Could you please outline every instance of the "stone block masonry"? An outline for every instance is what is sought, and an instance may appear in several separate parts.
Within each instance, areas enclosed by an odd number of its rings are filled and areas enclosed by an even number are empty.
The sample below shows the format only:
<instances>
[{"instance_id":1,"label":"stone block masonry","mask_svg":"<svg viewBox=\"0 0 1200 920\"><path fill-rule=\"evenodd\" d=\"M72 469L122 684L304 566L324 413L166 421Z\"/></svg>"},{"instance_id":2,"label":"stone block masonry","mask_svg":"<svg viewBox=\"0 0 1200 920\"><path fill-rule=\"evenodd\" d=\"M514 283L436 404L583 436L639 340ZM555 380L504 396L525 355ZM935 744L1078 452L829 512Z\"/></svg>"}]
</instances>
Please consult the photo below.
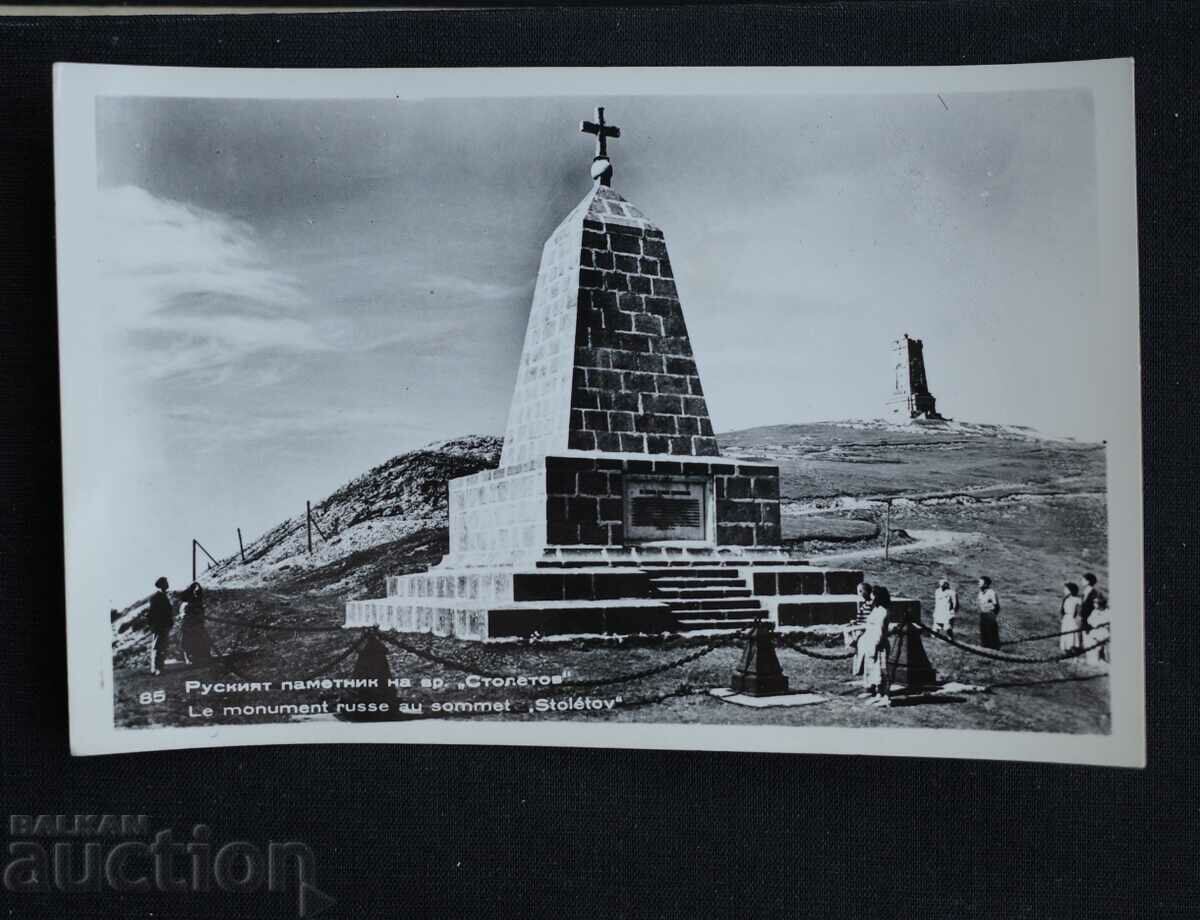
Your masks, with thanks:
<instances>
[{"instance_id":1,"label":"stone block masonry","mask_svg":"<svg viewBox=\"0 0 1200 920\"><path fill-rule=\"evenodd\" d=\"M588 196L577 206L548 238L544 246L507 424L501 460L501 467L520 465L565 448L568 440L569 398L572 378L580 267L579 259L584 219L591 201Z\"/></svg>"},{"instance_id":2,"label":"stone block masonry","mask_svg":"<svg viewBox=\"0 0 1200 920\"><path fill-rule=\"evenodd\" d=\"M578 546L620 547L627 542L624 531L625 477L632 475L704 478L711 483L715 508L713 541L717 546L768 547L777 549L780 543L779 472L775 466L715 458L703 461L609 456L547 456L546 461L546 502L545 511L547 543L553 546Z\"/></svg>"},{"instance_id":3,"label":"stone block masonry","mask_svg":"<svg viewBox=\"0 0 1200 920\"><path fill-rule=\"evenodd\" d=\"M630 206L609 190L602 190L583 222L568 445L573 450L705 457L719 454L662 232L643 220L630 220Z\"/></svg>"},{"instance_id":4,"label":"stone block masonry","mask_svg":"<svg viewBox=\"0 0 1200 920\"><path fill-rule=\"evenodd\" d=\"M564 453L519 465L484 471L450 481L450 555L446 561L456 567L507 564L539 558L547 547L621 547L627 543L624 527L626 476L696 477L710 483L710 501L714 509L709 542L721 546L777 549L780 543L779 467L721 458L671 459L649 455L615 455Z\"/></svg>"},{"instance_id":5,"label":"stone block masonry","mask_svg":"<svg viewBox=\"0 0 1200 920\"><path fill-rule=\"evenodd\" d=\"M449 485L450 556L463 564L492 564L511 559L527 558L539 554L546 541L545 492L544 464L540 458L523 464L504 466L451 480Z\"/></svg>"}]
</instances>

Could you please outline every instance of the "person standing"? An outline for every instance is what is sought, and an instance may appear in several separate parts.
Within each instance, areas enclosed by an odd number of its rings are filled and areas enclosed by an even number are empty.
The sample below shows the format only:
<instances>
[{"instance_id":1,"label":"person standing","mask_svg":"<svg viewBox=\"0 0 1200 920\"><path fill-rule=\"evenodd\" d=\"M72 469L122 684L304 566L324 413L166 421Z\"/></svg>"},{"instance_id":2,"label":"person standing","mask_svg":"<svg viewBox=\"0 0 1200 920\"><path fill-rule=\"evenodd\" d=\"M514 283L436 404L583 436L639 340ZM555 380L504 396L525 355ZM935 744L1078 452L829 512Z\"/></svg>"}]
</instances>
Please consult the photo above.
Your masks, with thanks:
<instances>
[{"instance_id":1,"label":"person standing","mask_svg":"<svg viewBox=\"0 0 1200 920\"><path fill-rule=\"evenodd\" d=\"M843 634L846 647L855 649L855 654L852 660L852 678L857 678L863 674L865 651L859 640L863 634L865 628L864 624L872 609L872 586L865 581L858 584L856 589L857 597L856 616L854 621L844 629Z\"/></svg>"},{"instance_id":2,"label":"person standing","mask_svg":"<svg viewBox=\"0 0 1200 920\"><path fill-rule=\"evenodd\" d=\"M194 582L179 596L184 603L181 636L181 643L185 662L193 664L208 662L211 658L211 647L205 623L205 606L204 591L198 582Z\"/></svg>"},{"instance_id":3,"label":"person standing","mask_svg":"<svg viewBox=\"0 0 1200 920\"><path fill-rule=\"evenodd\" d=\"M863 685L870 696L886 696L890 688L886 679L886 665L888 650L887 633L890 614L890 593L886 587L877 586L872 589L872 608L864 624L864 631L858 640L858 648L863 657Z\"/></svg>"},{"instance_id":4,"label":"person standing","mask_svg":"<svg viewBox=\"0 0 1200 920\"><path fill-rule=\"evenodd\" d=\"M1080 612L1081 628L1086 632L1089 628L1090 618L1095 606L1098 593L1097 578L1094 573L1088 572L1083 575L1084 587Z\"/></svg>"},{"instance_id":5,"label":"person standing","mask_svg":"<svg viewBox=\"0 0 1200 920\"><path fill-rule=\"evenodd\" d=\"M1085 654L1086 661L1090 664L1098 664L1102 661L1111 663L1111 617L1107 597L1100 592L1096 592L1093 612L1091 618L1091 629L1087 636L1087 650ZM1104 645L1097 644L1105 640L1108 640Z\"/></svg>"},{"instance_id":6,"label":"person standing","mask_svg":"<svg viewBox=\"0 0 1200 920\"><path fill-rule=\"evenodd\" d=\"M172 603L168 593L169 584L166 577L160 577L155 582L156 591L150 600L147 618L147 625L152 635L151 652L151 674L159 675L165 665L166 655L170 639L170 634L174 620L174 613Z\"/></svg>"},{"instance_id":7,"label":"person standing","mask_svg":"<svg viewBox=\"0 0 1200 920\"><path fill-rule=\"evenodd\" d=\"M943 634L948 638L953 639L956 616L959 609L959 599L956 591L947 577L943 577L939 583L935 593L933 619L933 631Z\"/></svg>"},{"instance_id":8,"label":"person standing","mask_svg":"<svg viewBox=\"0 0 1200 920\"><path fill-rule=\"evenodd\" d=\"M980 617L980 645L986 648L996 649L1000 647L998 618L1000 610L1000 601L989 576L981 576L978 581L979 590L977 600Z\"/></svg>"},{"instance_id":9,"label":"person standing","mask_svg":"<svg viewBox=\"0 0 1200 920\"><path fill-rule=\"evenodd\" d=\"M1063 633L1060 637L1060 650L1064 652L1077 651L1083 647L1082 622L1080 612L1082 605L1082 600L1079 594L1079 586L1073 582L1069 582L1065 584L1065 593L1060 610L1061 617L1059 630Z\"/></svg>"}]
</instances>

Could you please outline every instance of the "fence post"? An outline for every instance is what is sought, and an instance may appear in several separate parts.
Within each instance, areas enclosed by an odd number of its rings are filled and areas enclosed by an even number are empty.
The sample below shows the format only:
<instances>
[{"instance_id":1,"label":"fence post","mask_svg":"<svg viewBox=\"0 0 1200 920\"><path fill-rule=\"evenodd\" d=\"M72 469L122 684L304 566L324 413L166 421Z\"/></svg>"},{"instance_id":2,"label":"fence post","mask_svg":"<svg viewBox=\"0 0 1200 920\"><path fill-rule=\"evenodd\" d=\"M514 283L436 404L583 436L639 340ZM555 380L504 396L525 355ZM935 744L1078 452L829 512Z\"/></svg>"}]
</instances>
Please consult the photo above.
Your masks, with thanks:
<instances>
[{"instance_id":1,"label":"fence post","mask_svg":"<svg viewBox=\"0 0 1200 920\"><path fill-rule=\"evenodd\" d=\"M245 564L245 555L242 534L240 527L238 527L237 532L239 544L239 550L242 563Z\"/></svg>"},{"instance_id":2,"label":"fence post","mask_svg":"<svg viewBox=\"0 0 1200 920\"><path fill-rule=\"evenodd\" d=\"M886 501L885 526L885 552L884 556L886 562L890 557L890 519L893 499L889 498Z\"/></svg>"},{"instance_id":3,"label":"fence post","mask_svg":"<svg viewBox=\"0 0 1200 920\"><path fill-rule=\"evenodd\" d=\"M789 682L782 670L774 649L774 627L771 622L759 620L754 625L744 647L740 662L731 674L730 689L737 693L758 696L784 693L788 690Z\"/></svg>"},{"instance_id":4,"label":"fence post","mask_svg":"<svg viewBox=\"0 0 1200 920\"><path fill-rule=\"evenodd\" d=\"M196 583L196 548L197 542L194 537L192 541L191 553L192 559L191 558L192 583Z\"/></svg>"},{"instance_id":5,"label":"fence post","mask_svg":"<svg viewBox=\"0 0 1200 920\"><path fill-rule=\"evenodd\" d=\"M310 501L306 500L306 519L307 541L307 550L310 555L312 552L312 528L311 505Z\"/></svg>"}]
</instances>

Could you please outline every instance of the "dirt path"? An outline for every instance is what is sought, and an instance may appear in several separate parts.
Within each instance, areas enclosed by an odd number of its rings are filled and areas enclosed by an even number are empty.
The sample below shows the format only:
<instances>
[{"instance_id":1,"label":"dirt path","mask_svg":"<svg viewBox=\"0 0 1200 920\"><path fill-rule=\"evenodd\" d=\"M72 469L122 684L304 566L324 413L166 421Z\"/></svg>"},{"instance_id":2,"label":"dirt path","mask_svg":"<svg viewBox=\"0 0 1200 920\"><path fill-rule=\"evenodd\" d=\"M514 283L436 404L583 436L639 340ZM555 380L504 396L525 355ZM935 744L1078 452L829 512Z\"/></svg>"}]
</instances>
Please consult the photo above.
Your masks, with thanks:
<instances>
[{"instance_id":1,"label":"dirt path","mask_svg":"<svg viewBox=\"0 0 1200 920\"><path fill-rule=\"evenodd\" d=\"M890 554L895 555L908 552L932 549L941 549L953 546L960 546L981 541L986 537L983 533L941 530L910 530L906 531L914 538L913 542L890 547ZM811 561L815 564L830 562L844 562L884 556L884 547L878 546L863 549L811 556Z\"/></svg>"}]
</instances>

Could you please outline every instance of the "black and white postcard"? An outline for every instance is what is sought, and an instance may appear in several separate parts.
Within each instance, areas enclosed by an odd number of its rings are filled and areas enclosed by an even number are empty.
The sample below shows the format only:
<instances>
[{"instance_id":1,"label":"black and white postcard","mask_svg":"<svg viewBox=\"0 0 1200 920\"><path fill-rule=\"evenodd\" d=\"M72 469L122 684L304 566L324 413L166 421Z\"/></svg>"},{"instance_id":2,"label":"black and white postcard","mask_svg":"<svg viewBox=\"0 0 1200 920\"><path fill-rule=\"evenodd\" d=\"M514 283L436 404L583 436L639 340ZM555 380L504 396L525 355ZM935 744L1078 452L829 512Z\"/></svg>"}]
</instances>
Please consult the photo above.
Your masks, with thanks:
<instances>
[{"instance_id":1,"label":"black and white postcard","mask_svg":"<svg viewBox=\"0 0 1200 920\"><path fill-rule=\"evenodd\" d=\"M76 754L284 742L410 742L822 752L1144 764L1141 446L1132 61L970 68L261 71L58 65L55 72L55 153L71 744Z\"/></svg>"}]
</instances>

